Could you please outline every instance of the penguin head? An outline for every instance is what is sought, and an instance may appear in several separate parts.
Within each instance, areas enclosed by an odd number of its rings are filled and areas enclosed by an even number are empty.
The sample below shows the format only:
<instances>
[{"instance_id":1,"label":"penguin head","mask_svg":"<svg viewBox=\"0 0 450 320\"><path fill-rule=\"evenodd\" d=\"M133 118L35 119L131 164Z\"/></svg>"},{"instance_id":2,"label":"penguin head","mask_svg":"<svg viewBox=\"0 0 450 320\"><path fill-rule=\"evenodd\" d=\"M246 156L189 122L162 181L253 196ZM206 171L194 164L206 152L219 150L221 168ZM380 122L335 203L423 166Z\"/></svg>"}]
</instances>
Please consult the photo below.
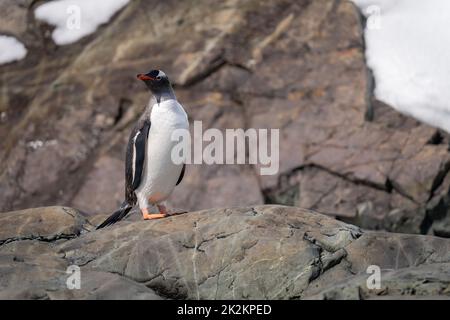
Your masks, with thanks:
<instances>
[{"instance_id":1,"label":"penguin head","mask_svg":"<svg viewBox=\"0 0 450 320\"><path fill-rule=\"evenodd\" d=\"M169 80L167 76L163 71L159 70L152 70L145 74L138 74L137 77L138 79L142 80L153 93L157 93L170 89L171 85Z\"/></svg>"}]
</instances>

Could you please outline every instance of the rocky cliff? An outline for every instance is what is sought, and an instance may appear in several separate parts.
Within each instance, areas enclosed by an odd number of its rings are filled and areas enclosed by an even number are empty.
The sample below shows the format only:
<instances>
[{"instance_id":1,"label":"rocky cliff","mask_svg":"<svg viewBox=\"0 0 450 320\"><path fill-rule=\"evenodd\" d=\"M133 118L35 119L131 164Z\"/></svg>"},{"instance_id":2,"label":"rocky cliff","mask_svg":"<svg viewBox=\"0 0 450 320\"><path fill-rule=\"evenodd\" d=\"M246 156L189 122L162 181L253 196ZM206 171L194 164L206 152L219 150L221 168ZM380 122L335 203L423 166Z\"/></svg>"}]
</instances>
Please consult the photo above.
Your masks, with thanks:
<instances>
[{"instance_id":1,"label":"rocky cliff","mask_svg":"<svg viewBox=\"0 0 450 320\"><path fill-rule=\"evenodd\" d=\"M432 234L446 237L450 235L449 195L450 177L450 158L447 135L395 112L374 100L375 113L374 122L363 121L366 106L372 99L364 60L362 35L357 11L349 2L325 0L275 1L197 1L194 6L191 2L134 0L95 33L72 45L56 47L51 38L51 27L34 19L33 10L44 1L8 1L1 1L0 10L9 13L0 22L0 33L13 35L26 45L29 53L23 61L1 66L0 135L0 212L59 203L75 207L88 214L107 213L117 207L123 196L123 174L124 146L132 124L147 101L149 95L134 75L155 67L165 70L175 83L178 97L188 111L191 120L202 120L205 128L281 128L280 174L261 177L254 166L188 166L185 179L172 198L172 205L190 210L277 203L314 209L366 228L402 232Z\"/></svg>"},{"instance_id":2,"label":"rocky cliff","mask_svg":"<svg viewBox=\"0 0 450 320\"><path fill-rule=\"evenodd\" d=\"M368 299L391 298L450 298L450 240L437 237L366 231L313 211L291 207L277 206L256 206L238 208L218 209L193 212L153 221L142 221L138 212L132 213L127 219L107 228L94 231L92 223L104 217L98 215L90 222L76 210L66 207L46 207L0 214L0 298L43 299ZM68 266L80 266L80 289L69 290L66 284L71 274L66 273ZM368 287L369 265L381 268L380 288Z\"/></svg>"}]
</instances>

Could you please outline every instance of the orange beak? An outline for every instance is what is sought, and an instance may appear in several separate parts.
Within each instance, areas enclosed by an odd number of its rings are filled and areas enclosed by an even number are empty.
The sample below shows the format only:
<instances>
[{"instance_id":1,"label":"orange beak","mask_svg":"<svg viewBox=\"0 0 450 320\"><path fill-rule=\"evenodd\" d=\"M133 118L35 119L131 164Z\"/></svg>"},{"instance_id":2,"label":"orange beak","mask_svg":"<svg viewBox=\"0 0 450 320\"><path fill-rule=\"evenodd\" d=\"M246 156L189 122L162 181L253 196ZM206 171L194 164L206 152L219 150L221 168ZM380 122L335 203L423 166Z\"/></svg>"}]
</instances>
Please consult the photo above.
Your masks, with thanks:
<instances>
[{"instance_id":1,"label":"orange beak","mask_svg":"<svg viewBox=\"0 0 450 320\"><path fill-rule=\"evenodd\" d=\"M155 80L155 79L144 74L139 74L138 73L137 78L143 81L150 80Z\"/></svg>"}]
</instances>

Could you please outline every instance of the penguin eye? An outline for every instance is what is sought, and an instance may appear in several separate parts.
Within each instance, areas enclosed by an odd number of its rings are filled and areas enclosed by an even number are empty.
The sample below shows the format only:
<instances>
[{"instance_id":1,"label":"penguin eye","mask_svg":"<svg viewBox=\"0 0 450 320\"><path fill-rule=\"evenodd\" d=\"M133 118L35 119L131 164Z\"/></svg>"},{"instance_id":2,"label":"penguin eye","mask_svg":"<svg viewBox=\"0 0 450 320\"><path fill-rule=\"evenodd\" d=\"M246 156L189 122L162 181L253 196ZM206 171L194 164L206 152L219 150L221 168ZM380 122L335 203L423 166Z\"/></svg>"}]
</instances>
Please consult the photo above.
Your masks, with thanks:
<instances>
[{"instance_id":1,"label":"penguin eye","mask_svg":"<svg viewBox=\"0 0 450 320\"><path fill-rule=\"evenodd\" d=\"M162 79L161 76L157 76L156 79L156 80L160 81Z\"/></svg>"}]
</instances>

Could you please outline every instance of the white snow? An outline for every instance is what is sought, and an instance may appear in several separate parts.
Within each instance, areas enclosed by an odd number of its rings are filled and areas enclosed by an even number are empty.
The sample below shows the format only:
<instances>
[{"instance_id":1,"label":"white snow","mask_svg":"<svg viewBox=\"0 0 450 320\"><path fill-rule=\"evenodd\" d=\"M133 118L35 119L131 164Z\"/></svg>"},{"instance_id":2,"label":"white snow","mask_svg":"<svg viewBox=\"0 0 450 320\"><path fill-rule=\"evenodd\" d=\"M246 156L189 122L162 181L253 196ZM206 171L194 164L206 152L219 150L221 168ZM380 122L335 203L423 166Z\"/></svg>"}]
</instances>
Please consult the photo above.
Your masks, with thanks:
<instances>
[{"instance_id":1,"label":"white snow","mask_svg":"<svg viewBox=\"0 0 450 320\"><path fill-rule=\"evenodd\" d=\"M35 17L40 20L44 21L56 27L52 34L53 41L59 45L64 45L73 43L86 36L96 31L101 24L107 23L114 14L128 4L129 0L57 0L45 3L36 8L35 13Z\"/></svg>"},{"instance_id":2,"label":"white snow","mask_svg":"<svg viewBox=\"0 0 450 320\"><path fill-rule=\"evenodd\" d=\"M27 51L24 45L19 41L15 38L11 36L0 35L0 64L3 64L23 59L27 55Z\"/></svg>"},{"instance_id":3,"label":"white snow","mask_svg":"<svg viewBox=\"0 0 450 320\"><path fill-rule=\"evenodd\" d=\"M426 123L450 132L450 0L351 0L361 8L368 20L365 32L367 65L373 70L376 84L375 95L378 99L387 103L399 111L412 116Z\"/></svg>"}]
</instances>

